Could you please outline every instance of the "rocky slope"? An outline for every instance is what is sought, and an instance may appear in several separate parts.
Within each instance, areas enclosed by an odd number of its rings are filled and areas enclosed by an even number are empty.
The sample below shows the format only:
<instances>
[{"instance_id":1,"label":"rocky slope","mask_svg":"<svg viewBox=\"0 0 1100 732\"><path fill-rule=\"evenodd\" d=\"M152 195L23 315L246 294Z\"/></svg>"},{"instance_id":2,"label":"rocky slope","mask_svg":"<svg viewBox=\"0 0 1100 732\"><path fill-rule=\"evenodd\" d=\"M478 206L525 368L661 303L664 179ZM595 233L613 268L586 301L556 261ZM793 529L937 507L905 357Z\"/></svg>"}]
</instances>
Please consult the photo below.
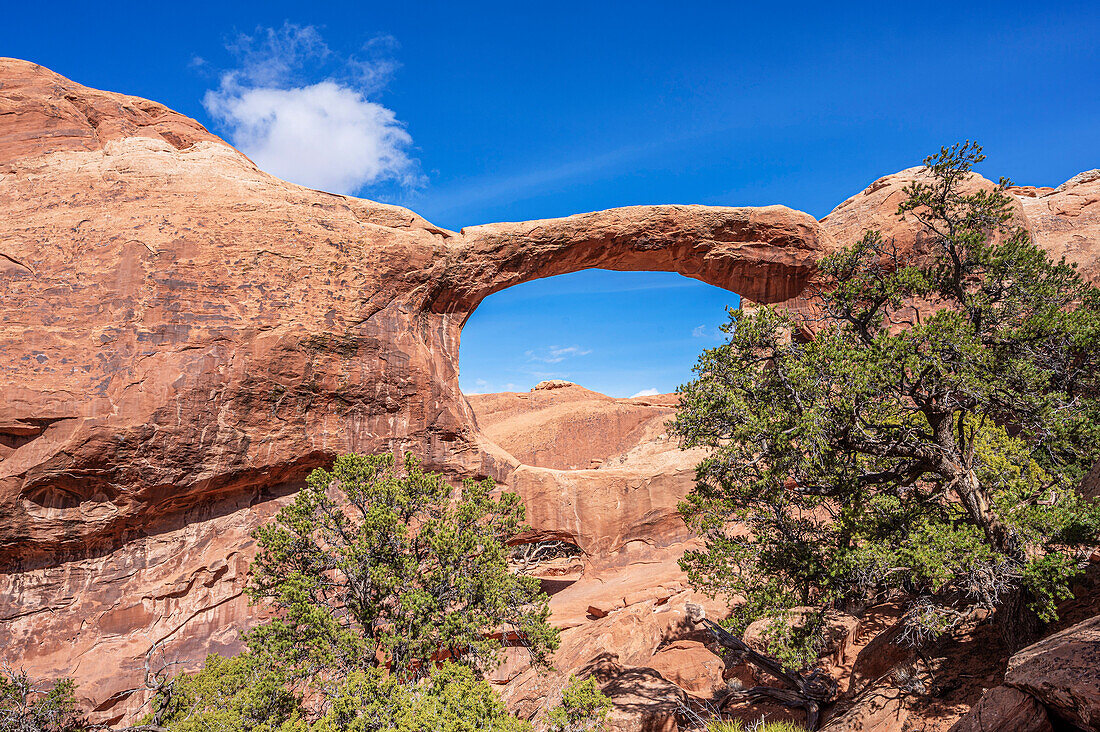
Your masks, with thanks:
<instances>
[{"instance_id":1,"label":"rocky slope","mask_svg":"<svg viewBox=\"0 0 1100 732\"><path fill-rule=\"evenodd\" d=\"M28 62L0 58L0 353L8 367L0 371L0 658L41 676L72 675L101 720L123 719L141 704L144 655L154 645L186 669L210 651L232 652L240 632L262 614L240 597L254 528L292 494L309 470L346 451L413 450L450 476L491 475L523 495L533 530L527 541L563 540L579 548L580 558L546 570L556 621L564 627L561 667L595 664L622 697L622 715L651 698L658 717L691 693L720 684L714 663L684 620L689 594L674 561L691 542L675 515L675 502L689 489L693 459L661 437L672 400L613 400L576 387L465 399L457 385L460 327L486 295L529 280L589 268L675 271L737 292L750 301L780 303L795 310L820 258L870 225L883 225L917 257L921 246L911 222L896 222L891 211L911 170L887 177L842 204L821 222L786 207L639 206L534 222L494 224L446 232L406 209L303 188L274 178L195 122L152 101L89 89ZM1042 246L1099 275L1100 177L1094 170L1053 189L1017 188L1021 218ZM547 689L517 660L498 675L513 706L533 714ZM611 650L617 658L594 658L596 648Z\"/></svg>"}]
</instances>

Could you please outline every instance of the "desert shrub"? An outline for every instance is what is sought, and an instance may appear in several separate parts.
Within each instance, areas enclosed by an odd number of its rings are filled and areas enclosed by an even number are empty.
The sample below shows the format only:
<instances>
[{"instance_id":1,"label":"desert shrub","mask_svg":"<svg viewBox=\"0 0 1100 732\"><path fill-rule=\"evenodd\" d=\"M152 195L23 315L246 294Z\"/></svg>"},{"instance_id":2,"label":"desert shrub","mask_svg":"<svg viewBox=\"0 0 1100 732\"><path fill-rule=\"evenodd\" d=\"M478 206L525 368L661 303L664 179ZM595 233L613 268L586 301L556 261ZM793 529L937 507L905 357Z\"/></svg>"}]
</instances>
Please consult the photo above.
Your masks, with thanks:
<instances>
[{"instance_id":1,"label":"desert shrub","mask_svg":"<svg viewBox=\"0 0 1100 732\"><path fill-rule=\"evenodd\" d=\"M75 695L75 685L71 680L65 679L49 682L38 682L30 678L26 672L0 667L0 729L4 732L81 732L86 729L85 723L78 713Z\"/></svg>"},{"instance_id":2,"label":"desert shrub","mask_svg":"<svg viewBox=\"0 0 1100 732\"><path fill-rule=\"evenodd\" d=\"M547 718L549 732L600 732L606 729L606 720L613 704L599 688L594 677L589 677L582 679L571 676L563 691L561 703L550 711Z\"/></svg>"},{"instance_id":3,"label":"desert shrub","mask_svg":"<svg viewBox=\"0 0 1100 732\"><path fill-rule=\"evenodd\" d=\"M228 732L429 732L521 732L530 726L509 714L482 674L496 664L504 637L524 644L539 665L557 644L557 632L548 625L547 599L536 578L509 573L506 540L522 530L523 507L514 493L497 494L491 481L465 481L457 492L440 475L425 472L411 455L398 472L392 455L338 457L331 470L313 470L303 491L270 522L254 532L260 550L251 565L250 596L275 608L275 617L247 635L248 651L228 660L211 655L202 671L164 684L149 721L176 732L216 729Z\"/></svg>"}]
</instances>

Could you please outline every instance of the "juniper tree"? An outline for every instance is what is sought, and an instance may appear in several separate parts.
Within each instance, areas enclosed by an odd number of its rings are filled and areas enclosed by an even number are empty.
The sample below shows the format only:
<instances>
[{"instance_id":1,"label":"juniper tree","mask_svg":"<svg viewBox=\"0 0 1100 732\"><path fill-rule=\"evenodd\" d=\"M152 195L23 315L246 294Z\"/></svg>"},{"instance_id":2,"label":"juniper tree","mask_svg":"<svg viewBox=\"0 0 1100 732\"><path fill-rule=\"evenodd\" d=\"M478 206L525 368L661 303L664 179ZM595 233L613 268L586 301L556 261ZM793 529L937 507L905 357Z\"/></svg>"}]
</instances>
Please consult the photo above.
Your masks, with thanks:
<instances>
[{"instance_id":1,"label":"juniper tree","mask_svg":"<svg viewBox=\"0 0 1100 732\"><path fill-rule=\"evenodd\" d=\"M905 262L893 243L874 231L820 263L820 286L813 294L813 323L772 307L731 311L728 342L701 355L692 381L680 389L681 407L672 427L687 447L707 447L711 453L697 466L697 484L680 509L705 538L705 549L686 554L682 564L694 584L712 594L738 599L724 631L735 646L748 623L766 617L770 652L756 658L775 665L812 713L836 688L800 673L815 657L822 614L829 608L860 606L890 597L907 599L903 638L917 645L949 631L978 608L998 611L1010 642L1025 642L1031 634L1028 619L1051 620L1081 568L1082 552L1099 540L1100 508L1076 491L1087 470L1100 456L1097 405L1100 352L1100 296L1068 262L1052 260L1015 221L1005 179L992 190L966 191L972 166L984 159L979 146L966 142L925 159L925 175L907 186L898 214L919 223L932 247L923 262ZM791 337L808 327L812 338Z\"/></svg>"},{"instance_id":2,"label":"juniper tree","mask_svg":"<svg viewBox=\"0 0 1100 732\"><path fill-rule=\"evenodd\" d=\"M212 655L199 673L177 678L158 691L148 723L171 732L190 732L215 728L233 732L425 732L432 730L522 732L531 726L511 716L482 675L494 666L501 646L516 641L526 646L538 666L557 645L557 633L548 623L547 599L537 578L509 572L506 540L522 532L523 508L516 494L496 492L492 481L466 480L457 492L438 474L426 472L410 453L398 471L392 455L367 456L352 454L338 457L330 470L314 469L294 501L254 533L259 549L250 566L249 596L274 611L274 617L247 635L248 651L226 660Z\"/></svg>"},{"instance_id":3,"label":"juniper tree","mask_svg":"<svg viewBox=\"0 0 1100 732\"><path fill-rule=\"evenodd\" d=\"M251 566L250 596L276 608L276 618L252 632L249 642L252 651L294 667L307 676L386 666L397 676L415 679L429 673L434 659L449 658L481 673L494 665L504 640L522 642L540 663L557 644L556 632L549 625L547 599L537 578L509 573L506 540L520 533L524 507L514 492L493 496L493 482L466 480L458 493L438 474L424 472L416 458L407 453L402 472L395 470L393 455L365 456L352 454L339 457L331 470L315 469L292 504L282 509L275 520L254 532L260 549Z\"/></svg>"},{"instance_id":4,"label":"juniper tree","mask_svg":"<svg viewBox=\"0 0 1100 732\"><path fill-rule=\"evenodd\" d=\"M82 732L90 728L78 713L75 695L75 684L69 679L62 679L50 683L34 680L24 671L0 666L0 729L4 732Z\"/></svg>"}]
</instances>

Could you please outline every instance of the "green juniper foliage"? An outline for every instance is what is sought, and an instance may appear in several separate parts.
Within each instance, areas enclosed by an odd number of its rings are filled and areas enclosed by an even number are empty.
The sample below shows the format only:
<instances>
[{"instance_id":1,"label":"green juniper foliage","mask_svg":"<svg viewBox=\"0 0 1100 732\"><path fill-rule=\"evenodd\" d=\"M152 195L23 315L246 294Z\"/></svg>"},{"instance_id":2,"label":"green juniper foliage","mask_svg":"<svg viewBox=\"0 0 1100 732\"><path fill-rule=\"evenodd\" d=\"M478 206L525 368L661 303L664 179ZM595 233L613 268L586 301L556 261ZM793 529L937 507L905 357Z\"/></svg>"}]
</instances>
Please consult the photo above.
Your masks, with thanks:
<instances>
[{"instance_id":1,"label":"green juniper foliage","mask_svg":"<svg viewBox=\"0 0 1100 732\"><path fill-rule=\"evenodd\" d=\"M594 678L590 676L582 680L572 676L563 691L561 704L551 709L547 719L549 732L601 732L607 729L606 721L613 703L599 688Z\"/></svg>"},{"instance_id":2,"label":"green juniper foliage","mask_svg":"<svg viewBox=\"0 0 1100 732\"><path fill-rule=\"evenodd\" d=\"M315 469L292 505L281 510L273 522L255 531L260 550L252 564L251 598L270 602L278 611L275 619L252 632L248 643L253 652L287 663L308 675L327 670L342 672L385 664L398 676L413 678L427 674L433 659L448 657L480 671L494 666L501 646L500 632L517 636L540 662L557 644L556 632L547 624L549 609L537 578L509 573L505 540L520 532L524 509L517 495L507 492L494 499L492 481L465 480L458 497L441 475L424 472L415 456L406 455L403 476L396 472L392 455L366 456L352 454L339 457L331 470Z\"/></svg>"},{"instance_id":3,"label":"green juniper foliage","mask_svg":"<svg viewBox=\"0 0 1100 732\"><path fill-rule=\"evenodd\" d=\"M173 678L170 694L164 688L153 702L154 711L143 723L163 727L174 732L206 732L210 730L225 730L235 732L272 732L302 728L303 719L300 696L289 688L286 671L259 660L254 654L242 653L230 659L211 654L200 672Z\"/></svg>"},{"instance_id":4,"label":"green juniper foliage","mask_svg":"<svg viewBox=\"0 0 1100 732\"><path fill-rule=\"evenodd\" d=\"M510 715L481 674L496 665L503 638L524 643L539 665L557 645L557 632L548 625L548 600L536 578L509 573L506 541L522 530L523 506L515 494L494 495L493 481L465 481L457 493L439 474L424 472L416 458L408 454L399 473L392 455L368 456L339 456L331 470L314 470L292 504L253 533L260 549L251 565L250 596L275 608L275 618L248 634L248 651L230 659L209 656L203 671L162 684L150 720L173 732L219 729L228 732L432 732L524 732L530 726Z\"/></svg>"},{"instance_id":5,"label":"green juniper foliage","mask_svg":"<svg viewBox=\"0 0 1100 732\"><path fill-rule=\"evenodd\" d=\"M979 146L969 143L945 149L925 161L925 175L907 187L898 214L920 222L932 251L922 264L906 263L877 231L823 261L824 282L815 297L815 323L769 307L731 311L728 343L704 353L695 368L696 378L680 389L682 407L672 427L687 447L706 446L711 454L697 466L697 486L680 508L706 539L705 549L687 554L682 563L694 584L714 595L738 599L730 628L741 632L753 620L769 618L770 652L794 669L816 657L820 619L828 608L858 606L896 595L909 598L905 638L916 644L948 631L976 608L999 609L1009 642L1026 642L1030 617L1050 621L1081 568L1082 554L1099 541L1100 506L1076 492L1082 478L1100 455L1097 412L1100 354L1100 294L1064 261L1052 261L1013 220L1013 203L1004 180L994 189L966 193L972 165L983 159ZM807 324L814 334L810 341L791 336Z\"/></svg>"},{"instance_id":6,"label":"green juniper foliage","mask_svg":"<svg viewBox=\"0 0 1100 732\"><path fill-rule=\"evenodd\" d=\"M49 683L33 681L25 672L0 667L0 729L4 732L81 732L87 728L82 718L78 715L73 682L68 678Z\"/></svg>"},{"instance_id":7,"label":"green juniper foliage","mask_svg":"<svg viewBox=\"0 0 1100 732\"><path fill-rule=\"evenodd\" d=\"M202 672L182 678L172 706L160 724L171 732L350 732L530 732L530 725L508 714L503 703L487 681L476 679L470 668L447 662L432 670L418 683L406 683L378 668L352 671L340 681L332 681L325 693L329 700L323 711L312 720L303 710L301 697L288 689L284 675L253 654L247 653L228 659L211 656Z\"/></svg>"}]
</instances>

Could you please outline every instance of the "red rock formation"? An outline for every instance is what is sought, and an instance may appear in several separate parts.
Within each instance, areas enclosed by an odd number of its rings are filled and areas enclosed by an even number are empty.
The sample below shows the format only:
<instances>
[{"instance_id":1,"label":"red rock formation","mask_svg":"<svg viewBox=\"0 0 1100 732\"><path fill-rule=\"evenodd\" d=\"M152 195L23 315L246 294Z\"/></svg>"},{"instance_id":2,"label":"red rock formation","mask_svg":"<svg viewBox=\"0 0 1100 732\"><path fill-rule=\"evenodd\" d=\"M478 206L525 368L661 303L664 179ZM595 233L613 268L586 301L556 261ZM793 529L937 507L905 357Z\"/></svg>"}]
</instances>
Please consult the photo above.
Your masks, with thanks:
<instances>
[{"instance_id":1,"label":"red rock formation","mask_svg":"<svg viewBox=\"0 0 1100 732\"><path fill-rule=\"evenodd\" d=\"M448 474L508 477L516 462L481 436L456 382L460 326L486 294L529 279L596 266L679 271L766 302L794 296L831 242L811 217L779 206L762 209L685 206L635 207L547 221L478 227L459 234L439 229L406 209L306 189L271 177L194 122L152 102L88 89L31 63L4 59L0 64L0 259L4 264L0 352L12 367L0 374L0 549L3 559L0 653L36 672L76 672L91 701L109 715L141 678L133 669L143 643L171 636L191 639L190 663L202 658L209 629L200 625L218 601L189 590L176 598L171 622L160 619L158 567L136 575L131 586L99 596L85 588L131 566L151 538L214 534L210 556L247 555L247 530L270 508L226 510L235 531L217 532L210 506L259 505L293 489L309 470L346 451L413 450ZM27 644L30 637L76 638L89 664L72 669L50 648ZM224 572L211 579L218 598L239 594L241 577ZM209 564L184 551L172 578L209 571Z\"/></svg>"},{"instance_id":2,"label":"red rock formation","mask_svg":"<svg viewBox=\"0 0 1100 732\"><path fill-rule=\"evenodd\" d=\"M1035 189L1034 195L1018 195L1029 229L1037 242L1054 257L1065 256L1067 260L1077 264L1081 272L1092 281L1100 281L1100 169L1081 173L1054 189Z\"/></svg>"},{"instance_id":3,"label":"red rock formation","mask_svg":"<svg viewBox=\"0 0 1100 732\"><path fill-rule=\"evenodd\" d=\"M1052 732L1053 728L1046 710L1032 697L1016 689L1004 685L987 690L973 708L951 728L951 732L986 732L990 730L1012 730L1016 732Z\"/></svg>"},{"instance_id":4,"label":"red rock formation","mask_svg":"<svg viewBox=\"0 0 1100 732\"><path fill-rule=\"evenodd\" d=\"M1009 660L1005 680L1007 685L1023 691L1038 699L1052 715L1082 729L1100 730L1100 684L1098 680L1100 665L1100 614L1042 640L1018 652Z\"/></svg>"},{"instance_id":5,"label":"red rock formation","mask_svg":"<svg viewBox=\"0 0 1100 732\"><path fill-rule=\"evenodd\" d=\"M616 663L641 668L669 641L691 639L665 623L691 596L674 561L690 544L674 505L690 486L692 458L660 438L672 401L546 395L545 409L514 408L517 395L477 398L478 418L456 383L461 326L485 296L523 281L592 267L675 271L737 292L750 300L800 306L799 296L821 256L873 224L917 243L911 224L890 219L901 180L883 179L822 221L784 207L640 206L527 223L490 224L450 233L403 208L311 190L275 179L197 123L151 101L89 89L33 64L0 58L0 355L8 365L0 377L0 658L40 675L74 675L101 719L119 718L137 709L143 653L154 642L191 668L209 651L231 651L255 613L240 596L251 545L248 532L294 491L309 470L346 451L413 450L450 476L491 475L523 494L536 537L569 538L586 552L585 574L552 598L556 621L566 628L561 658L580 666L600 643L629 646ZM1016 189L1038 242L1095 272L1097 178L1084 175L1056 189ZM503 672L517 709L539 689L520 666ZM600 439L571 440L571 412L586 414ZM522 431L538 422L535 440Z\"/></svg>"},{"instance_id":6,"label":"red rock formation","mask_svg":"<svg viewBox=\"0 0 1100 732\"><path fill-rule=\"evenodd\" d=\"M490 439L524 465L564 470L610 467L625 462L625 454L642 442L648 442L664 432L664 424L674 416L677 403L675 395L626 399L615 399L564 381L541 382L531 392L467 395L468 400L476 415L479 428Z\"/></svg>"}]
</instances>

